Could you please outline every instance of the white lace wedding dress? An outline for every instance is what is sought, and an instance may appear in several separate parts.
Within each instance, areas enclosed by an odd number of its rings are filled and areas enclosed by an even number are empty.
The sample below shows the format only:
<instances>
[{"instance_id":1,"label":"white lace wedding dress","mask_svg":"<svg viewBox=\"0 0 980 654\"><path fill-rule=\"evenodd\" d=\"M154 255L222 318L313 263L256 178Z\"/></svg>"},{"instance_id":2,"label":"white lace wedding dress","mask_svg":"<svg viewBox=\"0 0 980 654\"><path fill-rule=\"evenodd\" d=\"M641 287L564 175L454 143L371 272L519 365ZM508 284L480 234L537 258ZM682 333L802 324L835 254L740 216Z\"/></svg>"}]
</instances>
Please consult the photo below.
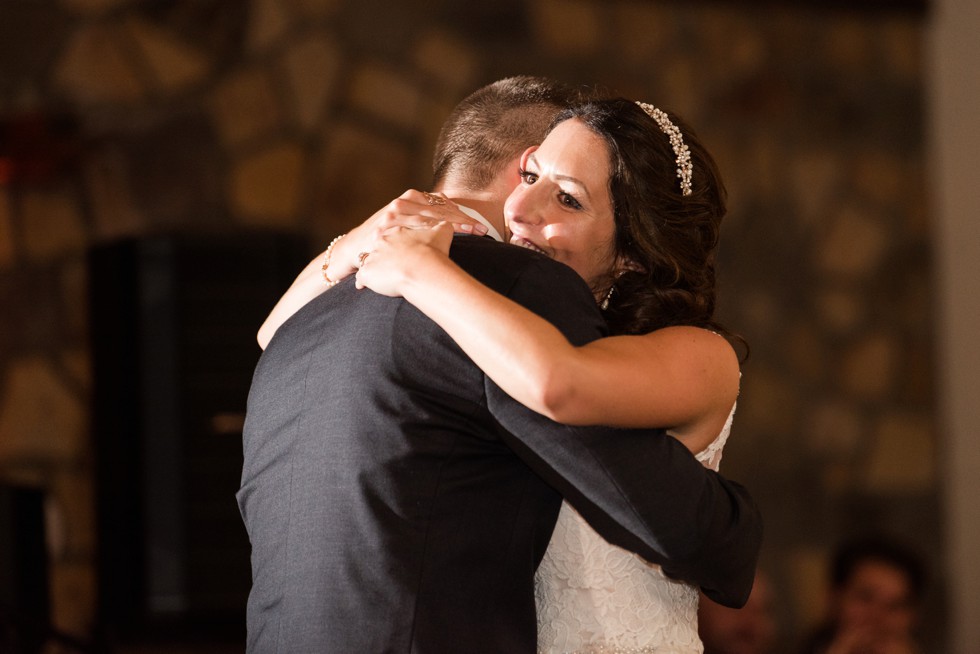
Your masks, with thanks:
<instances>
[{"instance_id":1,"label":"white lace wedding dress","mask_svg":"<svg viewBox=\"0 0 980 654\"><path fill-rule=\"evenodd\" d=\"M704 651L697 632L698 588L667 578L658 567L636 555L606 542L567 504L563 504L550 544L536 574L535 584L538 630L538 651L542 654L646 654L699 654ZM734 411L734 407L721 433L697 458L707 467L718 471L724 445L730 432Z\"/></svg>"}]
</instances>

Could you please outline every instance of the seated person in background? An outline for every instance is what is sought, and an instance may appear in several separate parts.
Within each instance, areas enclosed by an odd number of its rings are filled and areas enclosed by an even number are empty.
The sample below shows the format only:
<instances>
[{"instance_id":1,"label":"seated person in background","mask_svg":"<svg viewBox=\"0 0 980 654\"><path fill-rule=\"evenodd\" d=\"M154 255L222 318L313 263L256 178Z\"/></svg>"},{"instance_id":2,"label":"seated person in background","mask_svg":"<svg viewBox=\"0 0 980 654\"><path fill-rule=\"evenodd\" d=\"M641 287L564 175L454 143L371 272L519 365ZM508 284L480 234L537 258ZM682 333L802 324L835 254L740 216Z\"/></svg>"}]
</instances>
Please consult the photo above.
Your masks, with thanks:
<instances>
[{"instance_id":1,"label":"seated person in background","mask_svg":"<svg viewBox=\"0 0 980 654\"><path fill-rule=\"evenodd\" d=\"M745 605L740 609L728 608L717 603L702 594L698 608L698 629L704 648L704 654L775 654L777 627L773 612L773 591L767 575L758 569L751 593Z\"/></svg>"},{"instance_id":2,"label":"seated person in background","mask_svg":"<svg viewBox=\"0 0 980 654\"><path fill-rule=\"evenodd\" d=\"M925 582L924 566L919 556L899 543L884 538L872 537L849 541L837 549L830 572L830 593L826 620L801 649L802 654L913 654L918 651L912 636L918 615Z\"/></svg>"}]
</instances>

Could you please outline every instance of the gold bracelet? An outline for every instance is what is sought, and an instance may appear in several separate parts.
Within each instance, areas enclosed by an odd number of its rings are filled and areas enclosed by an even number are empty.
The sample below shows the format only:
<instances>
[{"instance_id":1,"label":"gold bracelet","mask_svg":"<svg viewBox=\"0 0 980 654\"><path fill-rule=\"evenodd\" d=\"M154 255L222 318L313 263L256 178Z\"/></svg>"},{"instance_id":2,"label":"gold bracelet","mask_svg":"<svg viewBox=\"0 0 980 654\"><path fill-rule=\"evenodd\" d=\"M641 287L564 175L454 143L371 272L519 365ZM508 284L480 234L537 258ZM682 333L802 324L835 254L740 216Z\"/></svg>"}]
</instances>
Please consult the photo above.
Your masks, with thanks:
<instances>
[{"instance_id":1,"label":"gold bracelet","mask_svg":"<svg viewBox=\"0 0 980 654\"><path fill-rule=\"evenodd\" d=\"M332 240L326 249L323 262L321 269L324 285L328 288L332 287L341 281L341 279L331 280L328 275L327 272L330 262L332 251L334 247L346 234L340 234Z\"/></svg>"}]
</instances>

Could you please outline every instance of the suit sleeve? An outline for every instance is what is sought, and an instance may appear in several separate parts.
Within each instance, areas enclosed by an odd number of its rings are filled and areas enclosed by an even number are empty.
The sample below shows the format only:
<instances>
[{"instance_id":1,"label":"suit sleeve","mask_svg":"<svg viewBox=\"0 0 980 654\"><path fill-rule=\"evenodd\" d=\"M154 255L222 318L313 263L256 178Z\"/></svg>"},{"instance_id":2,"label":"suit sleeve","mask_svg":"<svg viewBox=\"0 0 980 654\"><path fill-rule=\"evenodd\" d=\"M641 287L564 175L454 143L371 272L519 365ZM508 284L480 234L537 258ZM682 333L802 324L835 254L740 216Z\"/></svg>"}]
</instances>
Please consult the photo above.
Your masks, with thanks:
<instances>
[{"instance_id":1,"label":"suit sleeve","mask_svg":"<svg viewBox=\"0 0 980 654\"><path fill-rule=\"evenodd\" d=\"M703 467L680 442L658 429L619 429L607 427L571 427L554 422L516 402L488 379L486 385L488 408L504 429L507 444L570 502L605 539L660 565L667 575L696 584L713 600L728 606L743 606L751 590L762 535L761 516L745 488ZM604 327L590 292L569 269L553 265L530 266L507 295L555 324L573 343L582 344L602 335Z\"/></svg>"}]
</instances>

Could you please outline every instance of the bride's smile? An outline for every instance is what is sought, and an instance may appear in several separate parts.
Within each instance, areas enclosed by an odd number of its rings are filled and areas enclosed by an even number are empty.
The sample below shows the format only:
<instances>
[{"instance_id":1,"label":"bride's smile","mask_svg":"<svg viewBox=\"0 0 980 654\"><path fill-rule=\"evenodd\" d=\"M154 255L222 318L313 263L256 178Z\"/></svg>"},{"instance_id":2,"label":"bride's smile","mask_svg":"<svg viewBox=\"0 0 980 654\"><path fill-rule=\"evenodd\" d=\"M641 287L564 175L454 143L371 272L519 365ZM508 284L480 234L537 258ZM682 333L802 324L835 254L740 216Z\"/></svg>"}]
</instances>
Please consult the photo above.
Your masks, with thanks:
<instances>
[{"instance_id":1,"label":"bride's smile","mask_svg":"<svg viewBox=\"0 0 980 654\"><path fill-rule=\"evenodd\" d=\"M546 251L529 240L515 234L510 238L510 243L522 247L550 256Z\"/></svg>"}]
</instances>

